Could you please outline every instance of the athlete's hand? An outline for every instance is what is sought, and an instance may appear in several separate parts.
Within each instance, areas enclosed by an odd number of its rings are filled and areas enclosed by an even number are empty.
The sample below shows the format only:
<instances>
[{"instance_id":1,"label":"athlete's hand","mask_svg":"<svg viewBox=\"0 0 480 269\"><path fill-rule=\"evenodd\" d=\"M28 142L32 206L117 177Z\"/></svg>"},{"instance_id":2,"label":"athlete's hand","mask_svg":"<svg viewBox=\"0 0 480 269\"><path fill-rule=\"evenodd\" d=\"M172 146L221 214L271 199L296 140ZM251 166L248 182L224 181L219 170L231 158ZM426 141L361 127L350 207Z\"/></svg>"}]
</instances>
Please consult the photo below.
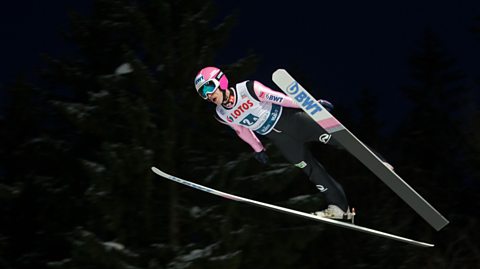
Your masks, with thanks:
<instances>
[{"instance_id":1,"label":"athlete's hand","mask_svg":"<svg viewBox=\"0 0 480 269\"><path fill-rule=\"evenodd\" d=\"M255 152L254 155L255 159L262 164L265 165L268 163L269 159L267 153L266 155L266 151L262 151L260 152Z\"/></svg>"},{"instance_id":2,"label":"athlete's hand","mask_svg":"<svg viewBox=\"0 0 480 269\"><path fill-rule=\"evenodd\" d=\"M320 99L318 100L321 105L326 109L328 110L326 111L330 111L333 110L334 107L333 104L326 100Z\"/></svg>"}]
</instances>

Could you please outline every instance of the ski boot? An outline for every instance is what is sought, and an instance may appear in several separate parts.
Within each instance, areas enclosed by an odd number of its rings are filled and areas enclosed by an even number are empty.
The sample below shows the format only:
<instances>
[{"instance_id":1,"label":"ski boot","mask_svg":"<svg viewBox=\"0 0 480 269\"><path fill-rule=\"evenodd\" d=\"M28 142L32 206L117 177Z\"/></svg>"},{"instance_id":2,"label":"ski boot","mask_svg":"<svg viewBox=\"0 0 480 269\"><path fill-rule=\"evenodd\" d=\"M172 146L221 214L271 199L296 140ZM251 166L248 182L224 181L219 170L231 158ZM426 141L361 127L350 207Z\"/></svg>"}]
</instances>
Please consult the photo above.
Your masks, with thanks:
<instances>
[{"instance_id":1,"label":"ski boot","mask_svg":"<svg viewBox=\"0 0 480 269\"><path fill-rule=\"evenodd\" d=\"M325 209L321 211L313 212L312 214L318 217L334 219L350 221L353 225L354 223L355 211L354 207L350 212L350 208L347 208L347 211L345 212L337 206L335 205L327 205L329 206Z\"/></svg>"}]
</instances>

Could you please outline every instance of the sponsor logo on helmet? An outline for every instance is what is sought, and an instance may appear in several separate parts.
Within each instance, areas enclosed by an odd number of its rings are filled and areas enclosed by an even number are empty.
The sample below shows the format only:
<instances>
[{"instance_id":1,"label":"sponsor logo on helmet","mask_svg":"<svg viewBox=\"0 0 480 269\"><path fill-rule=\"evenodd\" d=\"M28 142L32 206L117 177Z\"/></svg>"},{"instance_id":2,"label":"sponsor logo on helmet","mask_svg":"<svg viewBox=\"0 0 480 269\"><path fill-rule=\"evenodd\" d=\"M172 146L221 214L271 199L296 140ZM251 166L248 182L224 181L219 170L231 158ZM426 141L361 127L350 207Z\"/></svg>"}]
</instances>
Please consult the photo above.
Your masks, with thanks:
<instances>
[{"instance_id":1,"label":"sponsor logo on helmet","mask_svg":"<svg viewBox=\"0 0 480 269\"><path fill-rule=\"evenodd\" d=\"M231 122L243 115L246 111L254 105L252 101L251 100L247 100L247 101L243 103L237 108L232 112L230 114L227 118L228 121Z\"/></svg>"},{"instance_id":2,"label":"sponsor logo on helmet","mask_svg":"<svg viewBox=\"0 0 480 269\"><path fill-rule=\"evenodd\" d=\"M200 75L195 81L195 85L197 85L202 82L204 81L204 79L203 75Z\"/></svg>"}]
</instances>

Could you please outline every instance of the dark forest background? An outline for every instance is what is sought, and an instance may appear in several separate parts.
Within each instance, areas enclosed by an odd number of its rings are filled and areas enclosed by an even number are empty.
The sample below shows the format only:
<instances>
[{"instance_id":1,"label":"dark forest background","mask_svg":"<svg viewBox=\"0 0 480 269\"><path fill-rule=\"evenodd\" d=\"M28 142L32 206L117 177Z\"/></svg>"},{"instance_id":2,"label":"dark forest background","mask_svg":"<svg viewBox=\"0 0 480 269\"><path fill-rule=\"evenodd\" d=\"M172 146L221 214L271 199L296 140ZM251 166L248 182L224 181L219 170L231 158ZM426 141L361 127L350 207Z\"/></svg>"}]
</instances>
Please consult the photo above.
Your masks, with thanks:
<instances>
[{"instance_id":1,"label":"dark forest background","mask_svg":"<svg viewBox=\"0 0 480 269\"><path fill-rule=\"evenodd\" d=\"M69 30L63 35L76 49L71 55L60 58L45 56L46 65L37 80L19 79L1 88L4 97L0 120L0 268L10 269L137 268L226 268L480 268L479 203L477 196L480 186L480 139L479 72L471 78L456 64L457 59L448 53L433 29L427 29L409 58L411 83L397 82L408 102L407 114L392 132L382 132L386 122L378 108L378 99L369 88L359 88L360 96L354 107L342 105L342 100L330 100L337 106L332 113L363 141L383 154L405 180L452 222L440 232L436 232L378 179L348 153L317 144L310 145L329 172L344 185L351 204L358 210L357 224L436 244L435 248L425 249L221 199L165 180L152 174L149 167L156 166L169 173L217 189L250 198L308 212L326 206L301 171L290 166L266 140L271 164L263 167L252 158L251 149L230 130L213 120L213 107L199 98L193 89L193 78L201 67L217 64L215 52L223 48L236 21L236 15L225 16L219 21L213 3L208 1L154 1L96 0L88 16L72 13ZM253 78L260 57L252 52L234 62L220 64L232 82ZM311 79L299 68L289 72L309 90ZM480 38L480 18L472 18L471 35ZM261 81L274 89L272 81Z\"/></svg>"}]
</instances>

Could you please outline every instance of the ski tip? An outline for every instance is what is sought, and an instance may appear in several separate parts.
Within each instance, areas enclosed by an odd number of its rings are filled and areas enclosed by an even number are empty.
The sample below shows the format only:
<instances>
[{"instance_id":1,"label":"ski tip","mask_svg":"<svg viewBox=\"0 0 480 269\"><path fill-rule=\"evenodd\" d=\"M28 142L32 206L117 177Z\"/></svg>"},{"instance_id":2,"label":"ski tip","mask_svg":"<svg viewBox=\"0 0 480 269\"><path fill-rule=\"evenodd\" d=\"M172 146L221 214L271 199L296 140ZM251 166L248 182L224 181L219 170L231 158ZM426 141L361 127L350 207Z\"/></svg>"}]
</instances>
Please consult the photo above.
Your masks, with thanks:
<instances>
[{"instance_id":1,"label":"ski tip","mask_svg":"<svg viewBox=\"0 0 480 269\"><path fill-rule=\"evenodd\" d=\"M272 80L275 81L278 76L281 76L282 73L286 73L286 70L284 69L277 69L277 70L273 72L272 76Z\"/></svg>"},{"instance_id":2,"label":"ski tip","mask_svg":"<svg viewBox=\"0 0 480 269\"><path fill-rule=\"evenodd\" d=\"M159 174L163 173L157 168L153 166L152 165L151 169L154 173Z\"/></svg>"},{"instance_id":3,"label":"ski tip","mask_svg":"<svg viewBox=\"0 0 480 269\"><path fill-rule=\"evenodd\" d=\"M172 177L172 176L155 167L152 166L151 169L154 173L160 176L168 178Z\"/></svg>"}]
</instances>

